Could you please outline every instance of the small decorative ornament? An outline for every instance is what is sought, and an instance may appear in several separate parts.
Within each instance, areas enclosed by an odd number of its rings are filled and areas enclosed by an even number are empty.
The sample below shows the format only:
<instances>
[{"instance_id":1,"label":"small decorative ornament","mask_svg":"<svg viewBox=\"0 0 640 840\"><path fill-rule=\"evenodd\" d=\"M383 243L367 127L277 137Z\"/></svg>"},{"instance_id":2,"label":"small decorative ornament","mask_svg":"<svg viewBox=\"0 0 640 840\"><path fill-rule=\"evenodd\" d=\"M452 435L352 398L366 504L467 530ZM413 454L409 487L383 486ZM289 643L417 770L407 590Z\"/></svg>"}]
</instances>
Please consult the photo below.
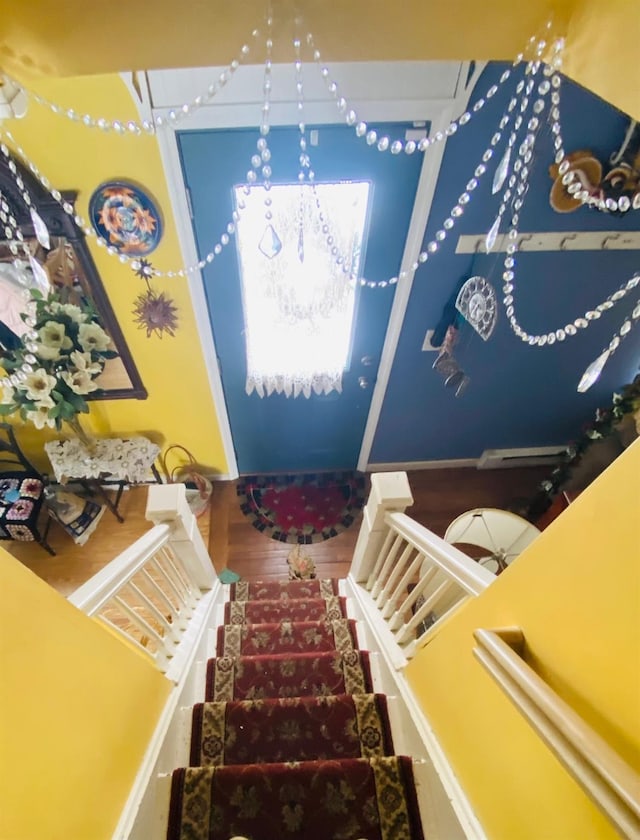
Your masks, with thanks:
<instances>
[{"instance_id":1,"label":"small decorative ornament","mask_svg":"<svg viewBox=\"0 0 640 840\"><path fill-rule=\"evenodd\" d=\"M492 194L494 195L499 192L502 188L509 172L509 168L511 153L511 146L508 146L504 155L496 169L492 185Z\"/></svg>"},{"instance_id":2,"label":"small decorative ornament","mask_svg":"<svg viewBox=\"0 0 640 840\"><path fill-rule=\"evenodd\" d=\"M155 273L155 271L150 261L143 258L131 264L134 272L138 277L147 281L153 277Z\"/></svg>"},{"instance_id":3,"label":"small decorative ornament","mask_svg":"<svg viewBox=\"0 0 640 840\"><path fill-rule=\"evenodd\" d=\"M272 259L279 254L283 247L280 238L270 222L266 227L258 246L263 255L269 259Z\"/></svg>"},{"instance_id":4,"label":"small decorative ornament","mask_svg":"<svg viewBox=\"0 0 640 840\"><path fill-rule=\"evenodd\" d=\"M487 254L491 252L495 245L499 231L500 224L501 220L501 215L499 213L487 234L485 240L485 250Z\"/></svg>"},{"instance_id":5,"label":"small decorative ornament","mask_svg":"<svg viewBox=\"0 0 640 840\"><path fill-rule=\"evenodd\" d=\"M590 389L600 376L612 352L608 348L592 362L587 368L582 376L577 388L578 392L583 393Z\"/></svg>"},{"instance_id":6,"label":"small decorative ornament","mask_svg":"<svg viewBox=\"0 0 640 840\"><path fill-rule=\"evenodd\" d=\"M146 329L148 339L155 332L160 339L165 332L174 337L178 325L177 316L177 308L169 297L163 292L158 293L149 288L145 292L139 295L136 299L133 311L134 321L142 329Z\"/></svg>"},{"instance_id":7,"label":"small decorative ornament","mask_svg":"<svg viewBox=\"0 0 640 840\"><path fill-rule=\"evenodd\" d=\"M497 306L495 290L487 280L480 276L475 276L468 279L461 288L455 303L456 308L471 325L484 341L488 340L493 332L497 319Z\"/></svg>"},{"instance_id":8,"label":"small decorative ornament","mask_svg":"<svg viewBox=\"0 0 640 840\"><path fill-rule=\"evenodd\" d=\"M292 580L304 580L315 579L316 575L315 564L310 555L304 552L303 547L298 544L288 553L287 562L289 569L289 578Z\"/></svg>"},{"instance_id":9,"label":"small decorative ornament","mask_svg":"<svg viewBox=\"0 0 640 840\"><path fill-rule=\"evenodd\" d=\"M47 250L51 248L50 242L50 238L48 229L44 221L35 209L36 208L30 207L30 214L36 237L40 245Z\"/></svg>"},{"instance_id":10,"label":"small decorative ornament","mask_svg":"<svg viewBox=\"0 0 640 840\"><path fill-rule=\"evenodd\" d=\"M432 367L443 377L445 387L454 391L456 398L463 395L470 381L470 377L461 368L454 354L454 347L458 339L458 330L456 326L452 324L447 328L444 339L437 358Z\"/></svg>"},{"instance_id":11,"label":"small decorative ornament","mask_svg":"<svg viewBox=\"0 0 640 840\"><path fill-rule=\"evenodd\" d=\"M162 224L159 212L155 203L144 190L131 182L123 181L104 182L97 188L91 197L89 204L89 212L91 223L97 235L102 238L119 253L131 257L148 255L159 245L162 234Z\"/></svg>"}]
</instances>

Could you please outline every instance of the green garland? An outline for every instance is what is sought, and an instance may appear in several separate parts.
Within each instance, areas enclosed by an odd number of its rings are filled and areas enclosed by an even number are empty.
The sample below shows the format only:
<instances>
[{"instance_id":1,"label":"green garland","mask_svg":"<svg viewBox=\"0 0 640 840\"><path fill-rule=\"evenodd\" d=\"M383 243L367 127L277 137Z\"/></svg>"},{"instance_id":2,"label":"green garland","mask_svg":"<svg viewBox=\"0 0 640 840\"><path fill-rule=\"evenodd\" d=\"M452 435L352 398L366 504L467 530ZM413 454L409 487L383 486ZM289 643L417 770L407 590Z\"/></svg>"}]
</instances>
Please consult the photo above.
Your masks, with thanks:
<instances>
[{"instance_id":1,"label":"green garland","mask_svg":"<svg viewBox=\"0 0 640 840\"><path fill-rule=\"evenodd\" d=\"M611 406L605 409L597 408L594 420L585 426L580 437L568 446L565 452L565 460L554 469L549 478L544 480L539 486L538 492L530 504L526 515L532 522L543 514L550 506L555 496L570 477L573 470L593 442L607 437L613 433L616 426L625 415L634 413L640 410L640 374L631 383L623 387L620 393L613 393Z\"/></svg>"}]
</instances>

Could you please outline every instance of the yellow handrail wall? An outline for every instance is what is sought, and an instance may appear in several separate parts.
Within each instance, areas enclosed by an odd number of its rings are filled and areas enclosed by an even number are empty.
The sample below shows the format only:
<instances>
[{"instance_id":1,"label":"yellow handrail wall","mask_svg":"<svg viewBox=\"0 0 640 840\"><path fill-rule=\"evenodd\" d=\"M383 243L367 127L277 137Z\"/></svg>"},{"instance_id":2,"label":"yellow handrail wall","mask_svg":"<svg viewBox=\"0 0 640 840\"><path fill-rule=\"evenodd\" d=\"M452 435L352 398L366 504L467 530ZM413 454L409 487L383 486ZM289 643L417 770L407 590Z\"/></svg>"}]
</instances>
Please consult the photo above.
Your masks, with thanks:
<instances>
[{"instance_id":1,"label":"yellow handrail wall","mask_svg":"<svg viewBox=\"0 0 640 840\"><path fill-rule=\"evenodd\" d=\"M172 684L146 658L78 610L0 547L0 810L0 837L4 840L32 840L36 838L105 840L111 837Z\"/></svg>"},{"instance_id":2,"label":"yellow handrail wall","mask_svg":"<svg viewBox=\"0 0 640 840\"><path fill-rule=\"evenodd\" d=\"M527 643L526 658L539 675L593 727L634 769L640 770L640 731L637 724L640 705L640 531L640 441L636 441L509 567L485 593L467 603L416 656L407 667L407 676L489 838L531 840L579 837L583 840L614 838L617 834L472 656L473 632L477 627L521 627Z\"/></svg>"}]
</instances>

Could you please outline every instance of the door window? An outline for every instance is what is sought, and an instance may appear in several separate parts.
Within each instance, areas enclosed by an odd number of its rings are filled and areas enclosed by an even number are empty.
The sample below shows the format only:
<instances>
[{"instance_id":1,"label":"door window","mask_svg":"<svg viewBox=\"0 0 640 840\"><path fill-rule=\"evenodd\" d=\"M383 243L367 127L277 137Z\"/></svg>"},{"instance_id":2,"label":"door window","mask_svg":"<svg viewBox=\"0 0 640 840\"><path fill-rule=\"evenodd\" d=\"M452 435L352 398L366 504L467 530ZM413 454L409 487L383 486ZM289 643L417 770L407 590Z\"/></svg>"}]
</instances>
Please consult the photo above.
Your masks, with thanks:
<instances>
[{"instance_id":1,"label":"door window","mask_svg":"<svg viewBox=\"0 0 640 840\"><path fill-rule=\"evenodd\" d=\"M342 373L348 365L356 296L365 234L370 187L367 181L309 184L278 184L266 189L261 186L235 186L234 193L237 216L237 241L243 302L247 370L246 391L263 397L275 393L293 397L342 391Z\"/></svg>"}]
</instances>

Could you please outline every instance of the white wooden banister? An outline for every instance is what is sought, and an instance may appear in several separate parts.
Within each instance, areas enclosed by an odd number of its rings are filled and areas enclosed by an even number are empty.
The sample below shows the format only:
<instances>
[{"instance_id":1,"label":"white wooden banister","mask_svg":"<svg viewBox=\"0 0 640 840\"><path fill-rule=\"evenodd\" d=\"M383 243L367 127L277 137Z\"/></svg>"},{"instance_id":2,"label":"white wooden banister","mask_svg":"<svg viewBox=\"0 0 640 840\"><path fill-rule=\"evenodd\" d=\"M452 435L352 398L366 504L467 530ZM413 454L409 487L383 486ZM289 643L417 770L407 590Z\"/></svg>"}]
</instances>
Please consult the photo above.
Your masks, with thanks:
<instances>
[{"instance_id":1,"label":"white wooden banister","mask_svg":"<svg viewBox=\"0 0 640 840\"><path fill-rule=\"evenodd\" d=\"M189 571L190 578L203 590L211 589L218 578L197 525L197 520L189 507L186 497L186 489L184 484L155 484L149 486L146 510L146 518L155 524L166 523L171 526L170 543L184 565Z\"/></svg>"},{"instance_id":2,"label":"white wooden banister","mask_svg":"<svg viewBox=\"0 0 640 840\"><path fill-rule=\"evenodd\" d=\"M640 836L640 777L603 738L588 725L521 657L525 639L518 627L504 630L477 629L473 634L479 646L473 649L474 655L592 800L602 811L623 837L635 840Z\"/></svg>"},{"instance_id":3,"label":"white wooden banister","mask_svg":"<svg viewBox=\"0 0 640 840\"><path fill-rule=\"evenodd\" d=\"M380 550L389 530L383 519L388 511L403 511L414 502L406 472L372 473L371 480L371 491L363 512L363 520L354 552L350 575L359 583L367 580L374 569Z\"/></svg>"},{"instance_id":4,"label":"white wooden banister","mask_svg":"<svg viewBox=\"0 0 640 840\"><path fill-rule=\"evenodd\" d=\"M425 643L439 623L467 598L479 595L497 578L494 574L405 514L403 510L413 502L406 473L382 473L371 476L372 491L366 505L351 570L351 578L364 589L363 603L368 611L376 614L375 622L384 621L385 630L381 632L380 643L400 648L389 653L396 668L414 654L417 644Z\"/></svg>"},{"instance_id":5,"label":"white wooden banister","mask_svg":"<svg viewBox=\"0 0 640 840\"><path fill-rule=\"evenodd\" d=\"M76 590L68 597L69 601L88 615L93 615L131 579L166 543L170 533L169 525L157 526L145 534L130 547L123 552Z\"/></svg>"},{"instance_id":6,"label":"white wooden banister","mask_svg":"<svg viewBox=\"0 0 640 840\"><path fill-rule=\"evenodd\" d=\"M189 630L204 593L214 588L217 576L192 512L187 504L184 484L152 485L148 491L147 518L156 525L70 596L70 602L87 614L98 618L126 637L128 641L154 660L160 670L167 672Z\"/></svg>"},{"instance_id":7,"label":"white wooden banister","mask_svg":"<svg viewBox=\"0 0 640 840\"><path fill-rule=\"evenodd\" d=\"M386 515L385 521L395 532L421 552L426 554L470 595L479 595L489 585L494 581L496 576L464 553L405 514L394 513Z\"/></svg>"}]
</instances>

